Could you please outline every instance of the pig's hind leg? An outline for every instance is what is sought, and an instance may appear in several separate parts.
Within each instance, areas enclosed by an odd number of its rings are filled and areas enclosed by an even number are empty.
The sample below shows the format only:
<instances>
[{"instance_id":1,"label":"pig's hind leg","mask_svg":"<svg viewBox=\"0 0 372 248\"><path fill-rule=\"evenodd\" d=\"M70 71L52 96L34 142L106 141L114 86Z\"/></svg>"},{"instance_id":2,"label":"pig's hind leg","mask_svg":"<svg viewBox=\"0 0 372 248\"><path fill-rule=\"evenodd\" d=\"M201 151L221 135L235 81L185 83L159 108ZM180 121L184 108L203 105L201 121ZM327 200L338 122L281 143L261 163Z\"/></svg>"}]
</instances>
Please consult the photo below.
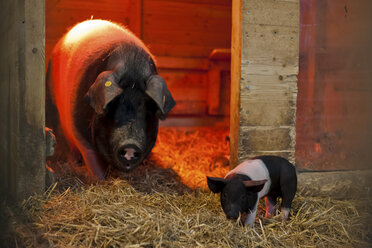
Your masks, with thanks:
<instances>
[{"instance_id":1,"label":"pig's hind leg","mask_svg":"<svg viewBox=\"0 0 372 248\"><path fill-rule=\"evenodd\" d=\"M284 219L286 219L290 216L289 215L291 208L292 202L295 196L297 188L297 178L295 177L290 180L286 180L282 183L281 184L282 198L281 209Z\"/></svg>"},{"instance_id":2,"label":"pig's hind leg","mask_svg":"<svg viewBox=\"0 0 372 248\"><path fill-rule=\"evenodd\" d=\"M275 197L268 195L265 198L265 203L266 209L265 218L268 218L274 215L275 211L275 206L277 202Z\"/></svg>"}]
</instances>

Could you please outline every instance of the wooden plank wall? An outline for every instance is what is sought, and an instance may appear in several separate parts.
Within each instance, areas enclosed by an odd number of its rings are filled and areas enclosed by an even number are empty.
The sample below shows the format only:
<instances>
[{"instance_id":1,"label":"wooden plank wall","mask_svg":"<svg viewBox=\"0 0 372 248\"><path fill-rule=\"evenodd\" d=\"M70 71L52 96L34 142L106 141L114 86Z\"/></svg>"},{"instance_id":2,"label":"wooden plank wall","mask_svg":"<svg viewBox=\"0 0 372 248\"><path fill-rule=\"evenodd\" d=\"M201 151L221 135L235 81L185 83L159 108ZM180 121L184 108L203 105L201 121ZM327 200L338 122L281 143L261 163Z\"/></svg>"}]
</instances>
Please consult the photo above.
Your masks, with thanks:
<instances>
[{"instance_id":1,"label":"wooden plank wall","mask_svg":"<svg viewBox=\"0 0 372 248\"><path fill-rule=\"evenodd\" d=\"M0 23L0 34L2 38L0 42L0 78L1 82L0 99L0 159L1 163L0 170L0 185L1 191L14 200L20 201L35 193L41 193L45 187L45 161L44 106L45 102L44 73L44 1L31 0L27 1L19 1L5 0L0 2L0 15L2 19Z\"/></svg>"},{"instance_id":2,"label":"wooden plank wall","mask_svg":"<svg viewBox=\"0 0 372 248\"><path fill-rule=\"evenodd\" d=\"M233 128L238 129L238 158L239 162L249 157L264 154L273 154L280 155L294 161L297 84L298 62L299 24L299 0L242 0L242 17L241 28L242 36L240 90L238 97L240 101L240 121L232 124Z\"/></svg>"},{"instance_id":3,"label":"wooden plank wall","mask_svg":"<svg viewBox=\"0 0 372 248\"><path fill-rule=\"evenodd\" d=\"M86 0L47 0L46 5L45 17L46 23L46 62L49 58L54 46L61 37L65 33L74 25L78 23L92 18L97 19L104 19L116 22L126 26L139 37L141 37L141 1L137 0L98 0L94 1Z\"/></svg>"},{"instance_id":4,"label":"wooden plank wall","mask_svg":"<svg viewBox=\"0 0 372 248\"><path fill-rule=\"evenodd\" d=\"M372 155L371 151L372 143L372 54L371 50L372 38L371 26L372 18L370 12L372 8L372 2L368 0L361 0L351 1L311 0L301 2L300 67L298 96L297 123L296 163L299 167L318 170L343 169L349 170L371 168Z\"/></svg>"},{"instance_id":5,"label":"wooden plank wall","mask_svg":"<svg viewBox=\"0 0 372 248\"><path fill-rule=\"evenodd\" d=\"M212 101L208 102L208 98L211 98L210 94L213 88L222 88L221 85L209 85L208 71L210 62L208 58L213 50L219 48L230 48L231 41L231 0L221 0L217 1L209 0L143 0L143 8L142 37L144 41L158 59L159 74L163 76L176 100L177 104L171 113L174 115L189 115L204 116L209 114L228 115L228 110L223 106L230 105L225 95L229 95L229 90L222 92L221 100L223 101L219 110L213 111L209 105ZM229 64L227 68L229 71Z\"/></svg>"},{"instance_id":6,"label":"wooden plank wall","mask_svg":"<svg viewBox=\"0 0 372 248\"><path fill-rule=\"evenodd\" d=\"M230 48L230 39L231 21L229 20L231 16L231 0L221 0L217 1L207 0L143 0L143 39L150 47L152 52L158 56L184 57L203 58L207 58L214 48Z\"/></svg>"}]
</instances>

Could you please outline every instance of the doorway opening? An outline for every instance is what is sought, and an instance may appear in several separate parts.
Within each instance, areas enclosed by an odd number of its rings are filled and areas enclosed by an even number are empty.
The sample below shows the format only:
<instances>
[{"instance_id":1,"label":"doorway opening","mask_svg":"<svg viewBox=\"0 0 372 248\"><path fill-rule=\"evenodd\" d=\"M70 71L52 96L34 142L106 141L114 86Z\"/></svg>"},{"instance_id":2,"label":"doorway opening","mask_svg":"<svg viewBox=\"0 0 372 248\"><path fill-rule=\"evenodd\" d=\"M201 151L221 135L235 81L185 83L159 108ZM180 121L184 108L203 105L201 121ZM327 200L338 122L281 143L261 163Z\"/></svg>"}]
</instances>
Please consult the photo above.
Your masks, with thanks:
<instances>
[{"instance_id":1,"label":"doorway opening","mask_svg":"<svg viewBox=\"0 0 372 248\"><path fill-rule=\"evenodd\" d=\"M156 59L158 74L164 78L173 97L177 103L168 115L166 120L161 121L157 143L146 161L161 167L174 170L178 175L183 183L192 188L206 185L205 175L222 176L229 170L230 73L231 56L230 52L231 42L231 0L214 1L210 0L113 0L109 1L65 0L58 1L46 1L46 31L45 54L46 62L50 59L53 48L66 31L76 24L88 19L105 19L124 25L145 43Z\"/></svg>"}]
</instances>

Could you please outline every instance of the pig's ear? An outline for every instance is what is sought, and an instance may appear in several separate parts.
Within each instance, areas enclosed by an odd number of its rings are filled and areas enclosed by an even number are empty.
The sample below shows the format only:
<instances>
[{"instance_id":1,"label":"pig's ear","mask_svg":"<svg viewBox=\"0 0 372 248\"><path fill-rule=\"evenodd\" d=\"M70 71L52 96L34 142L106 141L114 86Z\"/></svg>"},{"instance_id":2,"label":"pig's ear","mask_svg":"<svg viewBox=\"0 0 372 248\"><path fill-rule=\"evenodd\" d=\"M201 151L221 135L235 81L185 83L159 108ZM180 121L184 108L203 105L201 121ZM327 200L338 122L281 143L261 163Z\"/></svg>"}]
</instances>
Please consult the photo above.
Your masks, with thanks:
<instances>
[{"instance_id":1,"label":"pig's ear","mask_svg":"<svg viewBox=\"0 0 372 248\"><path fill-rule=\"evenodd\" d=\"M264 180L255 180L257 181L251 180L243 181L243 184L246 186L247 190L251 191L252 192L258 192L262 190L264 186L267 181L266 179Z\"/></svg>"},{"instance_id":2,"label":"pig's ear","mask_svg":"<svg viewBox=\"0 0 372 248\"><path fill-rule=\"evenodd\" d=\"M207 183L209 188L213 193L217 193L221 192L223 188L224 188L226 184L226 180L222 178L212 177L208 177L207 175Z\"/></svg>"},{"instance_id":3,"label":"pig's ear","mask_svg":"<svg viewBox=\"0 0 372 248\"><path fill-rule=\"evenodd\" d=\"M153 75L147 80L146 84L146 88L145 93L151 98L155 101L158 107L158 110L156 114L158 118L162 120L165 119L166 114L175 106L175 102L171 94L168 89L166 84L163 78L158 75Z\"/></svg>"},{"instance_id":4,"label":"pig's ear","mask_svg":"<svg viewBox=\"0 0 372 248\"><path fill-rule=\"evenodd\" d=\"M104 114L107 104L112 101L112 100L123 92L123 91L115 81L114 77L110 76L110 72L103 72L97 77L96 81L92 84L87 93L85 97L97 114Z\"/></svg>"}]
</instances>

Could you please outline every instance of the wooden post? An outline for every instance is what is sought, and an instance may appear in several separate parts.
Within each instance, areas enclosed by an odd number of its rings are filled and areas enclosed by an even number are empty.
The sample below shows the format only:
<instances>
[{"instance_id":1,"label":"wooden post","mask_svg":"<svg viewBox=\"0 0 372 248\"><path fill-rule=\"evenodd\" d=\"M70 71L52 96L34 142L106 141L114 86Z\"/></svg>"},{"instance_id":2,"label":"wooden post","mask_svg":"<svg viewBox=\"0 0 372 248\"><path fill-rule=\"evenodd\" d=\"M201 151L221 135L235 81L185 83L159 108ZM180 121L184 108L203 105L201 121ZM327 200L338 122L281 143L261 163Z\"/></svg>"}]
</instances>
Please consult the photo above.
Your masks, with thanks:
<instances>
[{"instance_id":1,"label":"wooden post","mask_svg":"<svg viewBox=\"0 0 372 248\"><path fill-rule=\"evenodd\" d=\"M231 113L231 167L234 167L240 162L250 157L265 154L280 155L294 161L297 84L298 62L299 52L298 48L299 38L299 0L236 0L233 4L233 25L232 58L232 90ZM239 18L237 11L240 11L241 22ZM239 52L239 43L242 47ZM239 22L241 27L239 32ZM239 61L239 53L241 57Z\"/></svg>"},{"instance_id":2,"label":"wooden post","mask_svg":"<svg viewBox=\"0 0 372 248\"><path fill-rule=\"evenodd\" d=\"M17 1L5 0L0 3L0 15L2 19L0 26L0 35L4 38L0 42L0 73L1 77L0 114L1 118L0 131L1 142L0 149L1 170L0 189L15 200L20 201L35 193L41 193L45 187L45 135L44 131L45 121L45 91L44 80L45 76L44 47L44 1L32 0L23 0Z\"/></svg>"},{"instance_id":3,"label":"wooden post","mask_svg":"<svg viewBox=\"0 0 372 248\"><path fill-rule=\"evenodd\" d=\"M237 166L238 162L238 152L240 120L240 93L241 71L242 37L242 0L232 0L232 27L231 50L231 89L230 112L230 167L233 168Z\"/></svg>"}]
</instances>

